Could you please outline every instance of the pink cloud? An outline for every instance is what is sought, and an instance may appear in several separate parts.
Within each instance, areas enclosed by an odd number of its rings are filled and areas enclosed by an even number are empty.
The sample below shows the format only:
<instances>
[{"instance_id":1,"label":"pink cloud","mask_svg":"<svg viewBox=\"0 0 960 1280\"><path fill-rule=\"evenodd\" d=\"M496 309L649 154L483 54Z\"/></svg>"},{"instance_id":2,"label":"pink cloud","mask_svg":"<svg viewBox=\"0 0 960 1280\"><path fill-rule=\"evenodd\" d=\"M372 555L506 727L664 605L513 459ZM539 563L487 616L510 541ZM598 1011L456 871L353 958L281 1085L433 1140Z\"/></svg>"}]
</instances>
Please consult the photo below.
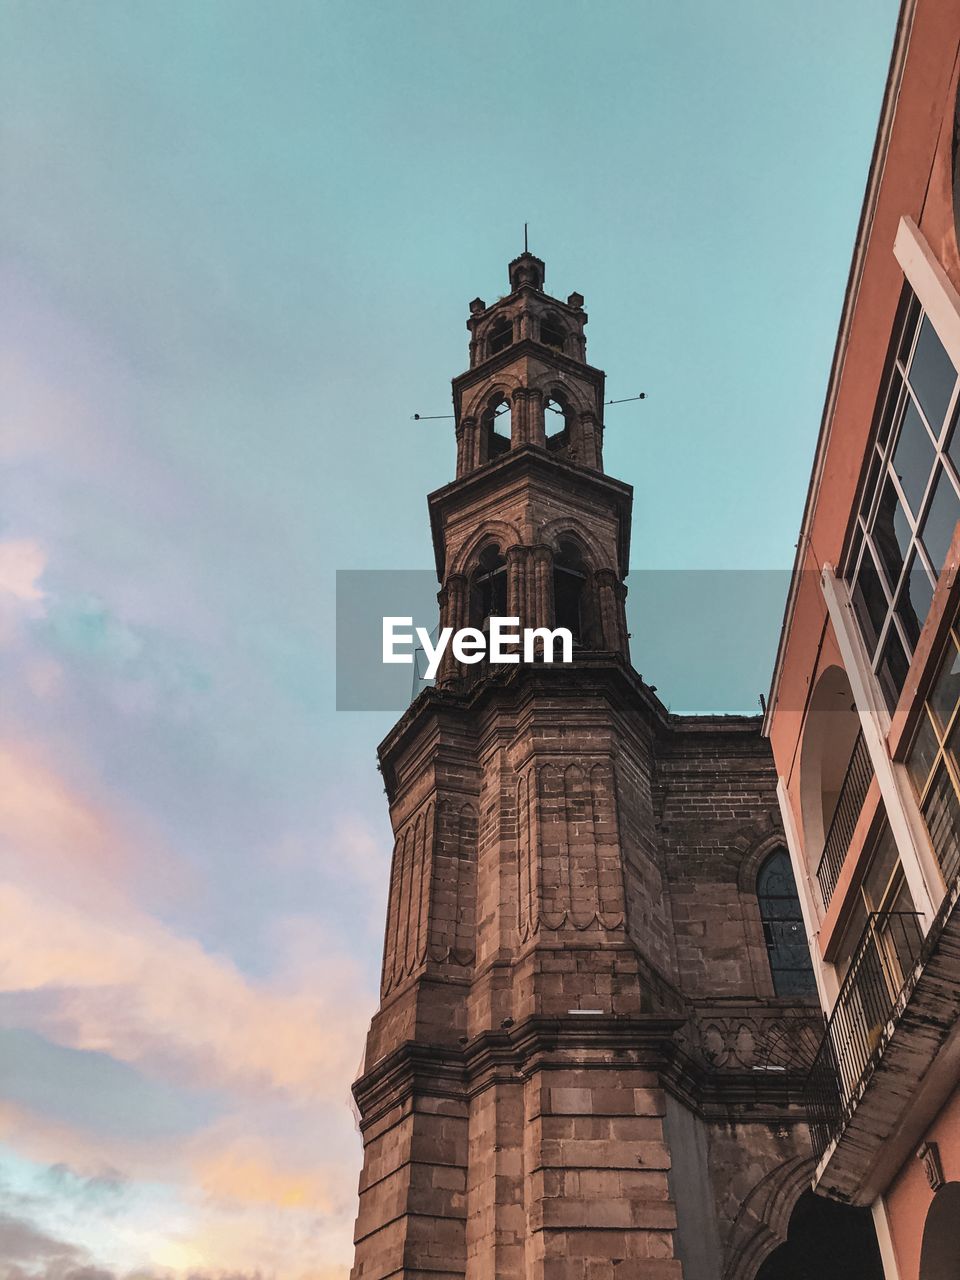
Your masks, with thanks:
<instances>
[{"instance_id":1,"label":"pink cloud","mask_svg":"<svg viewBox=\"0 0 960 1280\"><path fill-rule=\"evenodd\" d=\"M7 924L0 935L0 991L47 991L38 1031L68 1047L101 1051L147 1070L171 1072L180 1080L241 1090L270 1088L302 1099L344 1098L367 1020L366 1000L358 999L359 973L349 958L329 952L324 959L322 983L313 982L303 991L282 990L250 981L225 957L206 952L196 940L182 937L131 908L128 918L103 920L11 885L0 886L0 914Z\"/></svg>"},{"instance_id":2,"label":"pink cloud","mask_svg":"<svg viewBox=\"0 0 960 1280\"><path fill-rule=\"evenodd\" d=\"M0 542L0 592L25 602L40 602L45 596L39 582L46 566L46 555L38 543L29 539L9 539Z\"/></svg>"}]
</instances>

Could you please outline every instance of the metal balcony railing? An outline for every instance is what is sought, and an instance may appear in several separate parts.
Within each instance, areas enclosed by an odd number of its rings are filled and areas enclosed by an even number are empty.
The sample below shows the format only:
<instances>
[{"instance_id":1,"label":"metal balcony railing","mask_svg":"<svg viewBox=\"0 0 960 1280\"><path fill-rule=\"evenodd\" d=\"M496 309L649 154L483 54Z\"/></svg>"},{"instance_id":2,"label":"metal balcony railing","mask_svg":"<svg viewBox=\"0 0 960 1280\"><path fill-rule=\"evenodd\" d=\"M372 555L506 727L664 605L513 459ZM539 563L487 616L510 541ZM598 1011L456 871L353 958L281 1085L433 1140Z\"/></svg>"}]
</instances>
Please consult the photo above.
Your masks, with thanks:
<instances>
[{"instance_id":1,"label":"metal balcony railing","mask_svg":"<svg viewBox=\"0 0 960 1280\"><path fill-rule=\"evenodd\" d=\"M818 1160L839 1132L858 1099L865 1076L880 1057L886 1038L886 1028L920 957L923 934L918 912L885 912L872 914L853 956L804 1089L814 1148Z\"/></svg>"},{"instance_id":2,"label":"metal balcony railing","mask_svg":"<svg viewBox=\"0 0 960 1280\"><path fill-rule=\"evenodd\" d=\"M862 732L857 736L825 842L823 852L816 872L825 906L829 906L839 878L840 872L873 777L873 768Z\"/></svg>"}]
</instances>

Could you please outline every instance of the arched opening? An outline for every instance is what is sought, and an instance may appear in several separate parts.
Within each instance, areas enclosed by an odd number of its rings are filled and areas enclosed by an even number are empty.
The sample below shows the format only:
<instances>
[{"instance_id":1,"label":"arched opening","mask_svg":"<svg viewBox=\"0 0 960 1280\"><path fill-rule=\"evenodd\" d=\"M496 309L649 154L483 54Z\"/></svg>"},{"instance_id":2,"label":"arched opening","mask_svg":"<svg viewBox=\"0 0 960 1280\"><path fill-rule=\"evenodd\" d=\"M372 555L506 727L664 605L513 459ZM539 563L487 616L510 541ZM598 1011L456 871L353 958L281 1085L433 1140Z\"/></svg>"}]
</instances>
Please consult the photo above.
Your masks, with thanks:
<instances>
[{"instance_id":1,"label":"arched opening","mask_svg":"<svg viewBox=\"0 0 960 1280\"><path fill-rule=\"evenodd\" d=\"M487 342L489 355L493 355L509 347L513 342L513 323L509 318L505 318L493 326L489 332Z\"/></svg>"},{"instance_id":2,"label":"arched opening","mask_svg":"<svg viewBox=\"0 0 960 1280\"><path fill-rule=\"evenodd\" d=\"M506 562L497 545L489 545L482 550L470 582L470 626L483 631L487 630L490 617L507 617L507 579Z\"/></svg>"},{"instance_id":3,"label":"arched opening","mask_svg":"<svg viewBox=\"0 0 960 1280\"><path fill-rule=\"evenodd\" d=\"M512 422L512 411L509 399L493 400L483 415L481 422L484 448L481 461L490 461L509 451L511 444Z\"/></svg>"},{"instance_id":4,"label":"arched opening","mask_svg":"<svg viewBox=\"0 0 960 1280\"><path fill-rule=\"evenodd\" d=\"M815 994L816 987L794 875L787 850L780 848L773 851L761 865L757 878L757 896L767 952L776 996Z\"/></svg>"},{"instance_id":5,"label":"arched opening","mask_svg":"<svg viewBox=\"0 0 960 1280\"><path fill-rule=\"evenodd\" d=\"M554 317L544 316L540 322L540 339L541 343L558 351L563 351L565 344L565 336L563 328Z\"/></svg>"},{"instance_id":6,"label":"arched opening","mask_svg":"<svg viewBox=\"0 0 960 1280\"><path fill-rule=\"evenodd\" d=\"M800 762L800 794L804 849L810 870L816 874L827 905L872 776L872 770L860 731L860 721L846 672L838 665L831 665L820 675L810 702L803 732Z\"/></svg>"},{"instance_id":7,"label":"arched opening","mask_svg":"<svg viewBox=\"0 0 960 1280\"><path fill-rule=\"evenodd\" d=\"M554 396L547 400L545 406L545 436L547 449L558 450L567 446L570 438L570 425L572 414L564 401Z\"/></svg>"},{"instance_id":8,"label":"arched opening","mask_svg":"<svg viewBox=\"0 0 960 1280\"><path fill-rule=\"evenodd\" d=\"M883 1280L883 1268L870 1211L837 1203L807 1191L799 1199L791 1215L786 1241L771 1253L758 1270L755 1280Z\"/></svg>"},{"instance_id":9,"label":"arched opening","mask_svg":"<svg viewBox=\"0 0 960 1280\"><path fill-rule=\"evenodd\" d=\"M587 595L588 570L578 547L572 541L566 540L561 542L554 560L553 578L555 614L555 626L569 629L575 645L581 645L585 643L589 610Z\"/></svg>"},{"instance_id":10,"label":"arched opening","mask_svg":"<svg viewBox=\"0 0 960 1280\"><path fill-rule=\"evenodd\" d=\"M919 1280L957 1280L960 1272L960 1182L954 1181L943 1185L937 1190L926 1216L922 1238L919 1274Z\"/></svg>"}]
</instances>

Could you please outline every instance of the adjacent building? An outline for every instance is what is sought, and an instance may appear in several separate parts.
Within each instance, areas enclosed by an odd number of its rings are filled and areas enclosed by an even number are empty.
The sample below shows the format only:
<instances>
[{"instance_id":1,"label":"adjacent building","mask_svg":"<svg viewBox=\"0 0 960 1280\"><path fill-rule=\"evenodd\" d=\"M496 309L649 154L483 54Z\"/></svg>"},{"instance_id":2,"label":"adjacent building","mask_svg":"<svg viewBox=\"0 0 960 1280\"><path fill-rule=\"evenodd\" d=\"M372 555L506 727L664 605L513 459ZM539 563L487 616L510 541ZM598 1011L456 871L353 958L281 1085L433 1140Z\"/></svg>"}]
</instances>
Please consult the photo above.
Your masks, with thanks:
<instances>
[{"instance_id":1,"label":"adjacent building","mask_svg":"<svg viewBox=\"0 0 960 1280\"><path fill-rule=\"evenodd\" d=\"M776 763L779 800L826 1025L805 1092L816 1161L812 1182L819 1196L872 1210L887 1280L946 1280L960 1275L960 892L960 533L960 381L960 284L957 81L960 52L960 8L947 0L907 0L902 8L830 379L765 723Z\"/></svg>"}]
</instances>

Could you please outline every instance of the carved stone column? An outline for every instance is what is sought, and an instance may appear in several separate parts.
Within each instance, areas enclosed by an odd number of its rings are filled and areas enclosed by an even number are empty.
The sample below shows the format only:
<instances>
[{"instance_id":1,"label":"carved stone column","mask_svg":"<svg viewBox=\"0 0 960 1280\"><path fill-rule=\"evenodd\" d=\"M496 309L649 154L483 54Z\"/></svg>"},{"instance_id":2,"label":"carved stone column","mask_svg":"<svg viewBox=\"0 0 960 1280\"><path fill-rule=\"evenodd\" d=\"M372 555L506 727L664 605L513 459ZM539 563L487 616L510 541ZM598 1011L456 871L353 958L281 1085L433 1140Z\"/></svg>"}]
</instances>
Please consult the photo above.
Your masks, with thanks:
<instances>
[{"instance_id":1,"label":"carved stone column","mask_svg":"<svg viewBox=\"0 0 960 1280\"><path fill-rule=\"evenodd\" d=\"M602 428L595 415L588 411L581 414L579 418L580 450L580 461L585 465L597 470L602 470Z\"/></svg>"},{"instance_id":2,"label":"carved stone column","mask_svg":"<svg viewBox=\"0 0 960 1280\"><path fill-rule=\"evenodd\" d=\"M602 647L626 655L627 649L624 602L626 590L614 570L602 569L595 573L600 627L602 634Z\"/></svg>"},{"instance_id":3,"label":"carved stone column","mask_svg":"<svg viewBox=\"0 0 960 1280\"><path fill-rule=\"evenodd\" d=\"M450 574L438 596L440 607L440 628L450 626L456 631L468 625L469 597L469 579L464 574ZM452 652L452 646L448 646L443 655L437 677L437 685L441 687L451 682L459 673Z\"/></svg>"},{"instance_id":4,"label":"carved stone column","mask_svg":"<svg viewBox=\"0 0 960 1280\"><path fill-rule=\"evenodd\" d=\"M533 609L533 626L553 628L555 615L553 585L553 554L549 547L541 544L533 548L533 553L535 580L535 593Z\"/></svg>"},{"instance_id":5,"label":"carved stone column","mask_svg":"<svg viewBox=\"0 0 960 1280\"><path fill-rule=\"evenodd\" d=\"M543 446L545 442L545 432L543 398L542 392L536 388L517 388L512 395L513 405L514 441L516 445L530 443Z\"/></svg>"},{"instance_id":6,"label":"carved stone column","mask_svg":"<svg viewBox=\"0 0 960 1280\"><path fill-rule=\"evenodd\" d=\"M478 424L476 418L468 416L461 419L457 429L457 477L459 478L475 469L479 464L478 437Z\"/></svg>"}]
</instances>

